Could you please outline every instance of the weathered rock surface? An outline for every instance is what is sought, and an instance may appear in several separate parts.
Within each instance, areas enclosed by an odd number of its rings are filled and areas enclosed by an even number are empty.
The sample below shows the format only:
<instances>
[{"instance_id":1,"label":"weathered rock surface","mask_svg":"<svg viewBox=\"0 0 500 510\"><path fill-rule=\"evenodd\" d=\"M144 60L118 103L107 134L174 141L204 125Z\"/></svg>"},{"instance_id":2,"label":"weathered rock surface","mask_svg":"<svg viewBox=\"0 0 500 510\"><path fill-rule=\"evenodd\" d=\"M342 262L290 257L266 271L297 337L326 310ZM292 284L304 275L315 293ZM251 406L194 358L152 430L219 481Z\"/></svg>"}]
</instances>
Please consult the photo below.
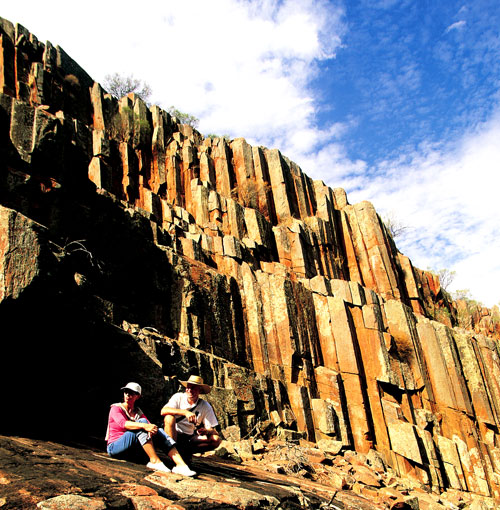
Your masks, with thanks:
<instances>
[{"instance_id":1,"label":"weathered rock surface","mask_svg":"<svg viewBox=\"0 0 500 510\"><path fill-rule=\"evenodd\" d=\"M114 100L59 47L41 43L23 27L0 19L0 318L4 366L0 379L11 418L0 423L2 432L80 436L103 436L108 406L119 397L116 390L127 380L138 380L146 389L143 406L154 421L167 396L178 388L178 379L197 371L215 388L209 396L220 418L223 433L237 440L257 433L289 440L332 441L363 455L375 449L384 465L434 492L453 490L500 498L500 457L499 326L490 311L481 309L468 316L461 304L450 303L436 276L416 268L400 253L370 202L349 205L345 192L312 180L277 150L249 146L243 139L206 138L155 106L149 108L135 95ZM367 473L356 472L355 483L368 479Z\"/></svg>"},{"instance_id":2,"label":"weathered rock surface","mask_svg":"<svg viewBox=\"0 0 500 510\"><path fill-rule=\"evenodd\" d=\"M69 509L80 510L131 509L167 509L171 510L225 508L243 509L264 508L301 508L306 497L312 508L318 508L334 498L335 490L317 483L316 491L306 481L302 486L300 480L282 476L273 476L261 470L249 468L244 470L231 463L214 460L197 460L195 467L200 473L196 478L190 479L172 473L168 474L151 471L142 465L111 459L100 451L90 447L85 448L17 437L10 438L0 437L0 506L5 509L29 509L62 510ZM351 494L350 500L360 504L351 508L378 508Z\"/></svg>"},{"instance_id":3,"label":"weathered rock surface","mask_svg":"<svg viewBox=\"0 0 500 510\"><path fill-rule=\"evenodd\" d=\"M39 508L43 510L169 509L180 510L225 508L230 509L312 509L381 510L387 508L431 508L437 510L449 508L495 508L493 499L451 490L439 495L427 492L415 484L398 478L384 467L375 451L366 456L347 451L343 456L332 456L313 447L262 441L243 441L225 444L233 453L224 458L215 455L195 458L192 465L198 474L195 478L185 478L179 475L154 472L139 464L109 458L97 445L54 442L28 438L0 436L0 507L6 510ZM249 454L242 460L245 449ZM251 453L258 448L259 453Z\"/></svg>"}]
</instances>

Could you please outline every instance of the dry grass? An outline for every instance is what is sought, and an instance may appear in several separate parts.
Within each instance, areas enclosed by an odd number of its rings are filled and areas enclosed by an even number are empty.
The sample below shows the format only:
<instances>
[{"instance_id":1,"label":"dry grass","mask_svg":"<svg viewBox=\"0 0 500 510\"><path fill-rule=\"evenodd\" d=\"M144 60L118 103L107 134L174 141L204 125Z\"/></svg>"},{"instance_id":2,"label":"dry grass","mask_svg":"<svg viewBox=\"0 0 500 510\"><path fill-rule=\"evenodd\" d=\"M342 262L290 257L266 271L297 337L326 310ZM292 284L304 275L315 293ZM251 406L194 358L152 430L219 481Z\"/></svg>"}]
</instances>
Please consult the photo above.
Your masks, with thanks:
<instances>
[{"instance_id":1,"label":"dry grass","mask_svg":"<svg viewBox=\"0 0 500 510\"><path fill-rule=\"evenodd\" d=\"M393 343L395 347L395 353L399 360L403 362L410 363L414 357L415 353L413 344L410 338L403 336L397 336L393 337Z\"/></svg>"},{"instance_id":2,"label":"dry grass","mask_svg":"<svg viewBox=\"0 0 500 510\"><path fill-rule=\"evenodd\" d=\"M278 444L269 455L270 460L284 464L282 466L286 474L292 475L293 474L297 474L301 471L304 470L310 473L314 473L315 469L306 457L300 446L291 442L286 441L285 444Z\"/></svg>"}]
</instances>

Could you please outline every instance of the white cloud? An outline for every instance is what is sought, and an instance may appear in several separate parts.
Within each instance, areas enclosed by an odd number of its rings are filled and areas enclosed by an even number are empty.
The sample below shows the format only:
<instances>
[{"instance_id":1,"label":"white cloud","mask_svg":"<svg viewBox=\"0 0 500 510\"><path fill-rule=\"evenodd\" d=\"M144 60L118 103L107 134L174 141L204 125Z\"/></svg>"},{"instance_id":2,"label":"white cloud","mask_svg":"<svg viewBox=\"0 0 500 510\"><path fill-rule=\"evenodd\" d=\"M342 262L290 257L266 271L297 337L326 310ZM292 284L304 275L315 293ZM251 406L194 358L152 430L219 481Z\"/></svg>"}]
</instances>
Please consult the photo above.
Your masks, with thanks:
<instances>
[{"instance_id":1,"label":"white cloud","mask_svg":"<svg viewBox=\"0 0 500 510\"><path fill-rule=\"evenodd\" d=\"M465 134L454 146L423 147L418 151L396 161L387 161L380 164L375 176L357 176L359 190L348 195L351 202L367 199L373 202L381 216L394 210L400 222L412 228L402 237L397 239L398 247L407 255L417 267L438 269L445 268L456 271L456 278L452 285L452 290L467 288L475 298L490 306L500 301L500 217L498 205L498 192L500 181L500 112L473 132ZM348 189L353 185L353 175L348 175L338 183Z\"/></svg>"},{"instance_id":2,"label":"white cloud","mask_svg":"<svg viewBox=\"0 0 500 510\"><path fill-rule=\"evenodd\" d=\"M171 105L200 118L200 132L246 137L249 142L279 148L291 158L316 150L330 139L336 139L345 127L338 123L319 131L315 123L315 97L309 85L317 70L318 61L334 57L346 28L343 22L343 9L334 2L326 0L285 0L279 3L272 0L224 0L144 1L139 9L136 2L125 0L119 3L90 1L72 5L74 23L64 23L52 13L66 13L67 2L51 1L51 11L38 2L25 2L22 9L12 5L5 9L3 15L24 25L42 40L48 36L53 44L59 44L95 79L102 82L106 74L114 72L131 74L149 83L153 89L152 101L167 107Z\"/></svg>"},{"instance_id":3,"label":"white cloud","mask_svg":"<svg viewBox=\"0 0 500 510\"><path fill-rule=\"evenodd\" d=\"M445 33L447 33L451 31L452 30L459 30L463 28L466 24L466 21L464 20L460 20L450 25L446 28Z\"/></svg>"},{"instance_id":4,"label":"white cloud","mask_svg":"<svg viewBox=\"0 0 500 510\"><path fill-rule=\"evenodd\" d=\"M498 263L500 250L498 210L491 206L497 202L500 156L500 115L474 133L468 133L454 146L420 146L417 152L403 152L398 159L382 162L375 168L369 168L365 161L351 161L341 140L352 124L335 123L320 130L315 123L316 99L309 85L317 70L318 61L334 57L346 30L342 9L333 2L325 0L222 0L144 1L139 5L133 1L72 3L56 0L49 5L33 1L9 2L2 6L2 16L22 24L41 39L60 45L96 80L101 81L108 72L132 73L152 86L155 100L165 107L173 105L200 118L200 131L246 137L250 143L276 147L301 166L305 173L334 187L342 186L348 191L350 201L371 200L380 212L395 210L400 220L414 228L398 244L418 267L448 268L457 272L455 288L469 288L475 297L491 305L499 300L500 270ZM421 77L417 68L409 64L396 77L387 75L388 100L395 101L398 86L420 87ZM448 25L446 32L464 29L464 20ZM394 0L383 0L378 7L392 5Z\"/></svg>"}]
</instances>

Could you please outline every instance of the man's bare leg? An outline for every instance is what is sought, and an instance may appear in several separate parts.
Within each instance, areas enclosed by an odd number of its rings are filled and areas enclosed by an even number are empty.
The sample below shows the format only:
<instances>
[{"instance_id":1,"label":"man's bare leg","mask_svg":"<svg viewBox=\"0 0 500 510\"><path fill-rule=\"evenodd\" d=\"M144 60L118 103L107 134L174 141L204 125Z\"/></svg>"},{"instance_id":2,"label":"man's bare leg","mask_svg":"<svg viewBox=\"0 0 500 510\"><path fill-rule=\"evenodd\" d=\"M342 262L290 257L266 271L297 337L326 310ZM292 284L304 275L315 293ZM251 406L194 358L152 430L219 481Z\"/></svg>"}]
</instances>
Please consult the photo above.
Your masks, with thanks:
<instances>
[{"instance_id":1,"label":"man's bare leg","mask_svg":"<svg viewBox=\"0 0 500 510\"><path fill-rule=\"evenodd\" d=\"M167 434L175 441L177 441L177 435L175 416L171 415L166 415L164 419L164 429Z\"/></svg>"},{"instance_id":2,"label":"man's bare leg","mask_svg":"<svg viewBox=\"0 0 500 510\"><path fill-rule=\"evenodd\" d=\"M195 438L192 442L191 440L193 451L200 453L211 451L215 449L219 446L221 442L221 437L217 434L209 434L206 439L198 440Z\"/></svg>"}]
</instances>

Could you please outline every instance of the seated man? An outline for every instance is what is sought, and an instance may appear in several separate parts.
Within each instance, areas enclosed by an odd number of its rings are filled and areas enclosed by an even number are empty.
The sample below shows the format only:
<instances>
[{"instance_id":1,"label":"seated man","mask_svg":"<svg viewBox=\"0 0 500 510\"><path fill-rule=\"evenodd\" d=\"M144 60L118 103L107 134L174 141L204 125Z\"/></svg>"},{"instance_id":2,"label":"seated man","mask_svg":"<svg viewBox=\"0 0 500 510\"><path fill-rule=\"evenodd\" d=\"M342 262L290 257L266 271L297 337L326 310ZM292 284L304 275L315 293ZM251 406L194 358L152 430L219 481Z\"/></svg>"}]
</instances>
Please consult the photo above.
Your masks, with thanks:
<instances>
[{"instance_id":1,"label":"seated man","mask_svg":"<svg viewBox=\"0 0 500 510\"><path fill-rule=\"evenodd\" d=\"M199 376L191 375L187 381L179 381L187 389L183 392L174 394L162 409L161 414L164 418L165 431L176 441L180 449L187 450L186 453L203 452L213 450L222 442L215 428L218 423L212 407L209 403L199 397L200 394L208 394L211 390L210 386L203 383L203 379Z\"/></svg>"}]
</instances>

